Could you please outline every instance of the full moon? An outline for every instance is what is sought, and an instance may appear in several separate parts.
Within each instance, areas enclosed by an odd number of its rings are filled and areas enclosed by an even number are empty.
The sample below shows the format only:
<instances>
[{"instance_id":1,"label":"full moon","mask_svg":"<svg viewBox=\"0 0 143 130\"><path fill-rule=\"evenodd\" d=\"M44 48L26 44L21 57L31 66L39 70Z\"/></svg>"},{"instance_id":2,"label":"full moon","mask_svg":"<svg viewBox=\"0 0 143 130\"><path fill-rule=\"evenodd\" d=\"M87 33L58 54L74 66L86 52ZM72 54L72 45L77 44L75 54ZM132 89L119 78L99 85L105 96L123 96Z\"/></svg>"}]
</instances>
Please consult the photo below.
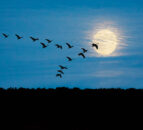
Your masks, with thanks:
<instances>
[{"instance_id":1,"label":"full moon","mask_svg":"<svg viewBox=\"0 0 143 130\"><path fill-rule=\"evenodd\" d=\"M99 54L103 56L108 56L110 55L116 50L118 43L117 37L114 32L113 32L109 30L104 29L99 31L93 36L93 41L95 44L96 42L99 48L97 49L99 50L95 49L97 52Z\"/></svg>"}]
</instances>

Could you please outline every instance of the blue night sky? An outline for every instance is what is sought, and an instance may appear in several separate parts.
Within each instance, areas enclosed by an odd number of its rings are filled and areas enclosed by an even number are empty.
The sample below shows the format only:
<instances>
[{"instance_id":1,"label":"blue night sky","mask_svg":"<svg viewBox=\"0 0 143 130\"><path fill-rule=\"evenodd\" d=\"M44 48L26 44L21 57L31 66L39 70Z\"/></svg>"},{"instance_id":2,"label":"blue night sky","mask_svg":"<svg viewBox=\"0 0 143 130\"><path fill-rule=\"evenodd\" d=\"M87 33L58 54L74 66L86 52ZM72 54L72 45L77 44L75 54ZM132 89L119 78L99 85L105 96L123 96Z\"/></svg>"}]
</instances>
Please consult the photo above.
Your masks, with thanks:
<instances>
[{"instance_id":1,"label":"blue night sky","mask_svg":"<svg viewBox=\"0 0 143 130\"><path fill-rule=\"evenodd\" d=\"M0 0L0 87L6 88L11 87L37 88L39 87L52 88L66 86L64 87L94 88L143 88L143 0L4 0ZM92 38L97 32L104 29L111 30L117 36L118 42L118 47L110 56L100 56L91 46ZM61 79L55 77L60 64L68 67L70 69L65 71L65 76ZM54 40L47 48L43 49L39 43L44 41L45 37ZM90 51L86 54L87 58L83 59L76 55L81 51L81 47L87 48ZM40 42L32 42L29 36L38 37L40 38ZM53 45L57 43L63 45L64 49L63 50L59 50ZM65 43L68 42L75 46L74 49L67 49ZM24 38L18 41L15 36L15 32L24 37ZM65 57L69 56L73 58L73 62L69 63ZM5 39L1 33L9 34L9 38Z\"/></svg>"}]
</instances>

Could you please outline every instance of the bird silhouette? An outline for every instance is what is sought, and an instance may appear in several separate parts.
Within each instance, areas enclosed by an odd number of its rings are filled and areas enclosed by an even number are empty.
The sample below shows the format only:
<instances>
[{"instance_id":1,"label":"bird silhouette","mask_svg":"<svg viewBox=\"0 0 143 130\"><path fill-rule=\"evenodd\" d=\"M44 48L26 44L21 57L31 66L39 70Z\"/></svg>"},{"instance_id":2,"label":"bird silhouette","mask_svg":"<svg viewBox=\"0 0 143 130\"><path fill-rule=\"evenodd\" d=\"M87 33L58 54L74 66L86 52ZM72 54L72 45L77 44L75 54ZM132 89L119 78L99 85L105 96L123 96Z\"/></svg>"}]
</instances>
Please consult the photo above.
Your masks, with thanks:
<instances>
[{"instance_id":1,"label":"bird silhouette","mask_svg":"<svg viewBox=\"0 0 143 130\"><path fill-rule=\"evenodd\" d=\"M78 55L84 57L82 58L86 58L84 54L83 53L79 53Z\"/></svg>"},{"instance_id":2,"label":"bird silhouette","mask_svg":"<svg viewBox=\"0 0 143 130\"><path fill-rule=\"evenodd\" d=\"M62 74L56 74L56 77L58 77L62 78Z\"/></svg>"},{"instance_id":3,"label":"bird silhouette","mask_svg":"<svg viewBox=\"0 0 143 130\"><path fill-rule=\"evenodd\" d=\"M58 70L59 73L63 74L65 73L61 70Z\"/></svg>"},{"instance_id":4,"label":"bird silhouette","mask_svg":"<svg viewBox=\"0 0 143 130\"><path fill-rule=\"evenodd\" d=\"M72 58L71 57L67 57L68 61L72 61Z\"/></svg>"},{"instance_id":5,"label":"bird silhouette","mask_svg":"<svg viewBox=\"0 0 143 130\"><path fill-rule=\"evenodd\" d=\"M54 45L58 48L62 49L62 46L58 44Z\"/></svg>"},{"instance_id":6,"label":"bird silhouette","mask_svg":"<svg viewBox=\"0 0 143 130\"><path fill-rule=\"evenodd\" d=\"M42 46L42 48L46 48L48 46L43 43L40 43Z\"/></svg>"},{"instance_id":7,"label":"bird silhouette","mask_svg":"<svg viewBox=\"0 0 143 130\"><path fill-rule=\"evenodd\" d=\"M53 40L45 39L48 43L51 43L52 41Z\"/></svg>"},{"instance_id":8,"label":"bird silhouette","mask_svg":"<svg viewBox=\"0 0 143 130\"><path fill-rule=\"evenodd\" d=\"M98 48L98 44L93 43L92 46L92 47L96 47L97 50Z\"/></svg>"},{"instance_id":9,"label":"bird silhouette","mask_svg":"<svg viewBox=\"0 0 143 130\"><path fill-rule=\"evenodd\" d=\"M17 38L17 40L24 38L16 34L15 35Z\"/></svg>"},{"instance_id":10,"label":"bird silhouette","mask_svg":"<svg viewBox=\"0 0 143 130\"><path fill-rule=\"evenodd\" d=\"M63 70L64 69L68 69L68 68L61 65L58 66Z\"/></svg>"},{"instance_id":11,"label":"bird silhouette","mask_svg":"<svg viewBox=\"0 0 143 130\"><path fill-rule=\"evenodd\" d=\"M4 33L1 34L6 38L8 38L9 35L8 35Z\"/></svg>"},{"instance_id":12,"label":"bird silhouette","mask_svg":"<svg viewBox=\"0 0 143 130\"><path fill-rule=\"evenodd\" d=\"M39 40L38 38L30 37L30 40L31 38L34 43L36 41Z\"/></svg>"},{"instance_id":13,"label":"bird silhouette","mask_svg":"<svg viewBox=\"0 0 143 130\"><path fill-rule=\"evenodd\" d=\"M84 51L82 52L85 53L89 50L84 49L86 48L80 48Z\"/></svg>"},{"instance_id":14,"label":"bird silhouette","mask_svg":"<svg viewBox=\"0 0 143 130\"><path fill-rule=\"evenodd\" d=\"M73 48L75 46L73 46L68 43L65 44L69 47L67 48Z\"/></svg>"}]
</instances>

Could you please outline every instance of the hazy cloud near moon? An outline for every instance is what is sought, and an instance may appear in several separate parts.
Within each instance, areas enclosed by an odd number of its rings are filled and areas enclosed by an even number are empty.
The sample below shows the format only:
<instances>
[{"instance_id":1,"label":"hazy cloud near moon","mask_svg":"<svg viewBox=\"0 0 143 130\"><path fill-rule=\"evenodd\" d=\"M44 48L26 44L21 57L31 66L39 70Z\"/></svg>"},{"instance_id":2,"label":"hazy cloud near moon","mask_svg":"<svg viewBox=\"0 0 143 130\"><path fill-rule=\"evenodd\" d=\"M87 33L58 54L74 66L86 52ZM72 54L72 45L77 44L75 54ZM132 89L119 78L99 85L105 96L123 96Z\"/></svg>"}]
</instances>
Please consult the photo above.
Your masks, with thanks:
<instances>
[{"instance_id":1,"label":"hazy cloud near moon","mask_svg":"<svg viewBox=\"0 0 143 130\"><path fill-rule=\"evenodd\" d=\"M120 76L124 74L124 72L119 70L101 70L96 72L94 73L96 74L92 74L92 76L102 78L112 78L113 77L114 78Z\"/></svg>"}]
</instances>

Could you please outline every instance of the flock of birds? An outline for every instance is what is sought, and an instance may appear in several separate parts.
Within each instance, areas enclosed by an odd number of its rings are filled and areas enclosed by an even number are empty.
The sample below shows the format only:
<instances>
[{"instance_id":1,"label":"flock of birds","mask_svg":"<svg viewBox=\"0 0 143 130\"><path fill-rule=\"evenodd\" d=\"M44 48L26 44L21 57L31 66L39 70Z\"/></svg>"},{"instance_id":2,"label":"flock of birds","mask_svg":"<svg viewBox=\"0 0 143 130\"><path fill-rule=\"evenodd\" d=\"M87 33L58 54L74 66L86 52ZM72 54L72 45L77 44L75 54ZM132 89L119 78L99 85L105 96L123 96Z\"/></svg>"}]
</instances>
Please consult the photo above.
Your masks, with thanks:
<instances>
[{"instance_id":1,"label":"flock of birds","mask_svg":"<svg viewBox=\"0 0 143 130\"><path fill-rule=\"evenodd\" d=\"M63 78L62 77L64 74L64 70L69 69L67 67L60 65L59 66L59 67L61 69L57 70L56 78L57 77ZM81 48L82 52L78 53L78 56L81 56L82 58L86 58L85 53L89 52L88 51L87 49L83 48ZM53 42L53 40L46 39L44 40L48 42L48 44L46 44L42 42L39 43L42 45L42 48L46 48L49 46L47 45ZM39 38L35 38L31 36L29 38L34 42L39 41ZM74 46L69 43L66 43L67 47L70 49L74 48ZM55 46L59 49L63 49L63 46L59 44L55 44ZM18 41L19 40L23 38L23 37L17 34L15 34L15 35ZM96 47L94 48L98 49L98 44L93 43L92 46L92 47ZM7 38L10 36L4 33L1 34L5 37L3 38ZM70 63L73 59L71 57L66 57Z\"/></svg>"}]
</instances>

